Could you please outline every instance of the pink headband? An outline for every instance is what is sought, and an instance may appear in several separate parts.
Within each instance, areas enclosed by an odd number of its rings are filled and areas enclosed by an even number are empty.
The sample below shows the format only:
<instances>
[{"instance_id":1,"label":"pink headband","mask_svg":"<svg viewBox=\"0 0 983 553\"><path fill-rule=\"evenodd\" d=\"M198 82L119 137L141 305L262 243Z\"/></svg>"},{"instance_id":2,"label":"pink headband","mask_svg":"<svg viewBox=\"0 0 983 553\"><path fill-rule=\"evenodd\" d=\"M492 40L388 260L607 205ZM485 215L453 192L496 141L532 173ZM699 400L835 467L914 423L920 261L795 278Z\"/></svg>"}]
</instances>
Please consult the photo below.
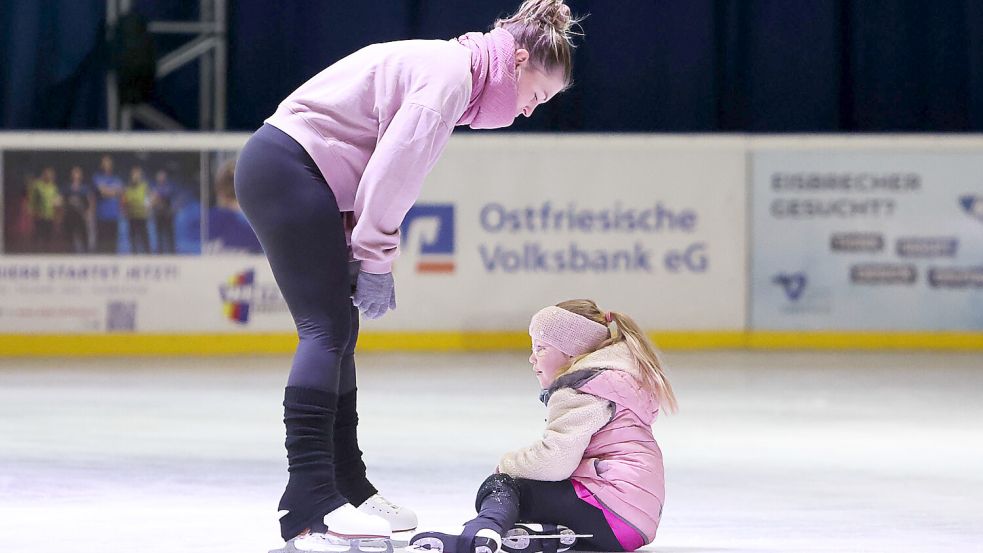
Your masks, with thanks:
<instances>
[{"instance_id":1,"label":"pink headband","mask_svg":"<svg viewBox=\"0 0 983 553\"><path fill-rule=\"evenodd\" d=\"M529 332L532 338L553 346L565 354L571 356L577 356L594 351L602 342L610 337L610 332L606 326L556 306L550 306L541 310L534 315L530 323Z\"/></svg>"}]
</instances>

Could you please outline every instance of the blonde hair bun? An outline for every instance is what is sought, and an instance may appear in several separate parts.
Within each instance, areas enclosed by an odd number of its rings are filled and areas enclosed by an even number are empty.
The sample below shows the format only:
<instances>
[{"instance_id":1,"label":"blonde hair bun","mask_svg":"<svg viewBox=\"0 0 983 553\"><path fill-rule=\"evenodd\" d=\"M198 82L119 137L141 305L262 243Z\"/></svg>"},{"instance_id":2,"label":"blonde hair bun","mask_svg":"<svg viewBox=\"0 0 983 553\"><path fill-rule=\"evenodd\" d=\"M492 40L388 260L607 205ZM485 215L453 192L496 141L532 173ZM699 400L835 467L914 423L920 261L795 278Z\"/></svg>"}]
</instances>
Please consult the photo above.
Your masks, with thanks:
<instances>
[{"instance_id":1,"label":"blonde hair bun","mask_svg":"<svg viewBox=\"0 0 983 553\"><path fill-rule=\"evenodd\" d=\"M525 0L512 16L496 20L493 27L508 30L516 40L517 46L528 50L536 62L546 70L562 69L565 81L569 84L572 72L572 54L574 47L573 40L575 36L582 36L582 32L575 31L574 27L578 25L582 19L574 16L569 6L562 0Z\"/></svg>"},{"instance_id":2,"label":"blonde hair bun","mask_svg":"<svg viewBox=\"0 0 983 553\"><path fill-rule=\"evenodd\" d=\"M556 0L553 4L551 12L544 13L544 18L558 31L562 33L569 31L573 24L573 18L571 10L562 0Z\"/></svg>"},{"instance_id":3,"label":"blonde hair bun","mask_svg":"<svg viewBox=\"0 0 983 553\"><path fill-rule=\"evenodd\" d=\"M574 20L570 7L565 4L563 0L528 0L521 5L517 14L523 13L527 22L531 24L540 23L544 23L560 33L564 33L572 27Z\"/></svg>"}]
</instances>

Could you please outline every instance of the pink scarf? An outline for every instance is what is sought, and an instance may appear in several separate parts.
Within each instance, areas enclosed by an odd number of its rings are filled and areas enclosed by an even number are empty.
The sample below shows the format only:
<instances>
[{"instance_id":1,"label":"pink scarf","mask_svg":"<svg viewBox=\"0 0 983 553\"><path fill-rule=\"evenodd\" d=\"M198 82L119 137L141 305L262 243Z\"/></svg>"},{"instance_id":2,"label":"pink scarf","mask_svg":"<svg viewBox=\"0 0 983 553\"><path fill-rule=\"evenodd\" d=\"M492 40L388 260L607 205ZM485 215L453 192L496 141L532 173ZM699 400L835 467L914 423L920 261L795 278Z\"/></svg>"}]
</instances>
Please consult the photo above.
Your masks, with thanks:
<instances>
[{"instance_id":1,"label":"pink scarf","mask_svg":"<svg viewBox=\"0 0 983 553\"><path fill-rule=\"evenodd\" d=\"M515 62L515 40L508 31L497 28L488 33L470 32L458 38L458 42L470 48L472 52L472 77L473 89L467 107L457 125L467 124L473 129L489 129L506 127L512 124L515 118L518 96Z\"/></svg>"}]
</instances>

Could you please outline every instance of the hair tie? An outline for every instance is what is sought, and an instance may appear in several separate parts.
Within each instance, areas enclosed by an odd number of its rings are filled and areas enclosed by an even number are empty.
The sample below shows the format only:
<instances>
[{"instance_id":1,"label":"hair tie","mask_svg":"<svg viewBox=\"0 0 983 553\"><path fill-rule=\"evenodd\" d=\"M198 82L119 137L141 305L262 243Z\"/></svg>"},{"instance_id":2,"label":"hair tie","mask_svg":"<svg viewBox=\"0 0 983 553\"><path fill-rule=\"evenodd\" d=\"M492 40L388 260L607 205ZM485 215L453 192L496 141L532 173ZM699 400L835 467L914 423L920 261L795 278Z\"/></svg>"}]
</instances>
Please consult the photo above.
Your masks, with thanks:
<instances>
[{"instance_id":1,"label":"hair tie","mask_svg":"<svg viewBox=\"0 0 983 553\"><path fill-rule=\"evenodd\" d=\"M612 313L610 312L606 312L604 316L607 323L610 324L612 321Z\"/></svg>"}]
</instances>

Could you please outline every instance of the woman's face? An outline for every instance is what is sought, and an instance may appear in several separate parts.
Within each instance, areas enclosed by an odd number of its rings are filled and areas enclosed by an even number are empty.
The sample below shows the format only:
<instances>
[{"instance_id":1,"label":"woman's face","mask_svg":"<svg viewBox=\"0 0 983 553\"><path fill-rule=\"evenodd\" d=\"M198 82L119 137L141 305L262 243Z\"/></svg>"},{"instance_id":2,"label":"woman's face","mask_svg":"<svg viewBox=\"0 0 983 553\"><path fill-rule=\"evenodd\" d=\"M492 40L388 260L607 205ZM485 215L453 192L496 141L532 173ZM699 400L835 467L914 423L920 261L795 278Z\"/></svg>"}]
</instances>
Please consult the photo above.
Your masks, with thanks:
<instances>
[{"instance_id":1,"label":"woman's face","mask_svg":"<svg viewBox=\"0 0 983 553\"><path fill-rule=\"evenodd\" d=\"M537 67L532 63L526 50L520 48L516 53L516 63L518 94L516 117L520 115L530 117L538 105L542 104L550 100L565 87L562 71L554 71L548 74L543 70Z\"/></svg>"},{"instance_id":2,"label":"woman's face","mask_svg":"<svg viewBox=\"0 0 983 553\"><path fill-rule=\"evenodd\" d=\"M532 353L529 360L532 365L537 379L542 389L546 389L552 384L556 377L559 370L567 365L571 358L551 345L533 339L532 344Z\"/></svg>"}]
</instances>

